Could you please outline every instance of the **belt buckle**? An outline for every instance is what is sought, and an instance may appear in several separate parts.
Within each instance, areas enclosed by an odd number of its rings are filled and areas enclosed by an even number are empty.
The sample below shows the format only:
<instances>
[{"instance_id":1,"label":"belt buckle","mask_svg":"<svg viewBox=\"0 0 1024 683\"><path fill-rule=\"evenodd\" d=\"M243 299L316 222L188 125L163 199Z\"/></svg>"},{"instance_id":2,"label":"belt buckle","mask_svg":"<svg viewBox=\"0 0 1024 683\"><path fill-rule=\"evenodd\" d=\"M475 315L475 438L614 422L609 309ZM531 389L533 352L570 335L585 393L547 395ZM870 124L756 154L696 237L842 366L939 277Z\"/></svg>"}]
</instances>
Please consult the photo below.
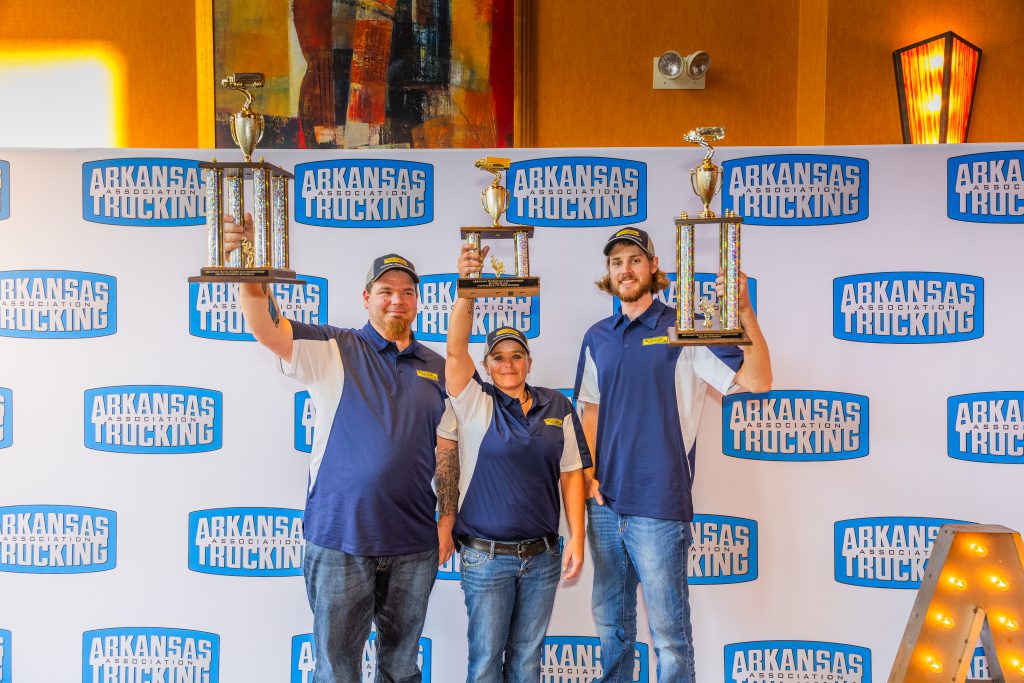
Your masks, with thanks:
<instances>
[{"instance_id":1,"label":"belt buckle","mask_svg":"<svg viewBox=\"0 0 1024 683\"><path fill-rule=\"evenodd\" d=\"M530 542L521 542L517 544L516 549L517 558L521 560L525 560L530 556L525 555L527 548L530 544Z\"/></svg>"}]
</instances>

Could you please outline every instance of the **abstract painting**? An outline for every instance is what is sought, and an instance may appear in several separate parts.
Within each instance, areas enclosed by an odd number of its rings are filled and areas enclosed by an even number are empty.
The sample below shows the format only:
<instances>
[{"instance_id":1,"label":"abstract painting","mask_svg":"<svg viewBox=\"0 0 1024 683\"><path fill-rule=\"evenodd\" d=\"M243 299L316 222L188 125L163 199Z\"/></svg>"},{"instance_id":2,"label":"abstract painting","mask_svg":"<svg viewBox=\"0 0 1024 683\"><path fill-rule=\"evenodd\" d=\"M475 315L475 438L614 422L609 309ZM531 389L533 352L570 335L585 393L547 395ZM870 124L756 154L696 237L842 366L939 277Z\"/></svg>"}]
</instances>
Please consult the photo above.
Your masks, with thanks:
<instances>
[{"instance_id":1,"label":"abstract painting","mask_svg":"<svg viewBox=\"0 0 1024 683\"><path fill-rule=\"evenodd\" d=\"M227 116L241 108L242 96L219 85L221 78L236 72L264 72L266 86L255 91L255 109L266 117L266 129L261 148L397 148L508 147L513 145L515 42L515 0L212 0L213 69L216 147L232 147Z\"/></svg>"}]
</instances>

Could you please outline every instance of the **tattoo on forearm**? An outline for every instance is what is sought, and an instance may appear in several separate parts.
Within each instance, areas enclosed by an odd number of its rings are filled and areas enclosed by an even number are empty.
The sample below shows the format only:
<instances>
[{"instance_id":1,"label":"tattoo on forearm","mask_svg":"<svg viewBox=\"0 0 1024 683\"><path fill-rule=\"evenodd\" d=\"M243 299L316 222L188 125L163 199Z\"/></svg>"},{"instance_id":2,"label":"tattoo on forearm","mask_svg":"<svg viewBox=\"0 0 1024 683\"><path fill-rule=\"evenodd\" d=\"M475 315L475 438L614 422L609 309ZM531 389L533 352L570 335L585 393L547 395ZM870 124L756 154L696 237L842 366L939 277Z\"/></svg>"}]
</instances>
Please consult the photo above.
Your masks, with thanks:
<instances>
[{"instance_id":1,"label":"tattoo on forearm","mask_svg":"<svg viewBox=\"0 0 1024 683\"><path fill-rule=\"evenodd\" d=\"M268 311L275 327L279 327L280 321L280 314L276 305L276 302L272 293L268 292L267 294L268 302Z\"/></svg>"},{"instance_id":2,"label":"tattoo on forearm","mask_svg":"<svg viewBox=\"0 0 1024 683\"><path fill-rule=\"evenodd\" d=\"M457 447L444 447L438 446L436 453L436 461L435 480L439 515L444 516L450 514L454 515L457 511L459 495L459 484L460 470Z\"/></svg>"}]
</instances>

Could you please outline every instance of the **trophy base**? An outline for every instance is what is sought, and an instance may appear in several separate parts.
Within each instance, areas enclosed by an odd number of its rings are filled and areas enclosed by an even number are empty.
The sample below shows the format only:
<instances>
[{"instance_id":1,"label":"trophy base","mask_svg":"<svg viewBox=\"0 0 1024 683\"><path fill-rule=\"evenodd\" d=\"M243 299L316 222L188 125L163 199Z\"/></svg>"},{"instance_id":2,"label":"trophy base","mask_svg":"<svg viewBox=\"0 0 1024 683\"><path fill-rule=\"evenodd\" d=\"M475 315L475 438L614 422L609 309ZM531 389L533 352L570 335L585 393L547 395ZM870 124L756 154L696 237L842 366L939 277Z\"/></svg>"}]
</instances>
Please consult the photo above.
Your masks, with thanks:
<instances>
[{"instance_id":1,"label":"trophy base","mask_svg":"<svg viewBox=\"0 0 1024 683\"><path fill-rule=\"evenodd\" d=\"M741 328L735 330L707 329L680 330L673 327L668 329L669 345L676 346L702 346L731 345L738 346L751 345L752 341L745 331Z\"/></svg>"},{"instance_id":2,"label":"trophy base","mask_svg":"<svg viewBox=\"0 0 1024 683\"><path fill-rule=\"evenodd\" d=\"M457 278L457 297L462 298L523 297L530 297L539 295L539 277L527 277Z\"/></svg>"},{"instance_id":3,"label":"trophy base","mask_svg":"<svg viewBox=\"0 0 1024 683\"><path fill-rule=\"evenodd\" d=\"M266 283L305 284L305 280L297 279L295 271L288 269L264 267L254 268L203 267L199 276L193 276L188 278L189 283L206 282L239 283Z\"/></svg>"}]
</instances>

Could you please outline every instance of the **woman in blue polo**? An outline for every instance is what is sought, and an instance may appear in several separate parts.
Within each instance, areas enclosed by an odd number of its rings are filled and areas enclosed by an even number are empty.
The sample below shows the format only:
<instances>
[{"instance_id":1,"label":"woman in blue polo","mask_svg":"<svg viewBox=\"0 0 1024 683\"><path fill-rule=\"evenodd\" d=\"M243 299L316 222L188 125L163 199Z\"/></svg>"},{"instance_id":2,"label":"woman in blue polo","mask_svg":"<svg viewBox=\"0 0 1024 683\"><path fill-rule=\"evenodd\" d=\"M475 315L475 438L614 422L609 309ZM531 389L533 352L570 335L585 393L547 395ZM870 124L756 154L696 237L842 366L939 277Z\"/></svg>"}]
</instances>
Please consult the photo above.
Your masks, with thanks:
<instances>
[{"instance_id":1,"label":"woman in blue polo","mask_svg":"<svg viewBox=\"0 0 1024 683\"><path fill-rule=\"evenodd\" d=\"M468 348L473 315L473 300L459 298L453 308L447 337L446 384L457 419L461 467L459 510L453 531L461 551L461 580L468 612L468 683L536 683L540 678L541 649L560 573L567 581L578 576L584 554L584 492L582 468L592 466L580 423L570 401L558 391L527 385L526 379L532 362L525 334L508 326L488 333L483 365L490 382L481 381ZM464 245L459 260L460 277L480 271L487 249L475 251ZM559 486L565 506L570 535L562 549L559 542Z\"/></svg>"}]
</instances>

